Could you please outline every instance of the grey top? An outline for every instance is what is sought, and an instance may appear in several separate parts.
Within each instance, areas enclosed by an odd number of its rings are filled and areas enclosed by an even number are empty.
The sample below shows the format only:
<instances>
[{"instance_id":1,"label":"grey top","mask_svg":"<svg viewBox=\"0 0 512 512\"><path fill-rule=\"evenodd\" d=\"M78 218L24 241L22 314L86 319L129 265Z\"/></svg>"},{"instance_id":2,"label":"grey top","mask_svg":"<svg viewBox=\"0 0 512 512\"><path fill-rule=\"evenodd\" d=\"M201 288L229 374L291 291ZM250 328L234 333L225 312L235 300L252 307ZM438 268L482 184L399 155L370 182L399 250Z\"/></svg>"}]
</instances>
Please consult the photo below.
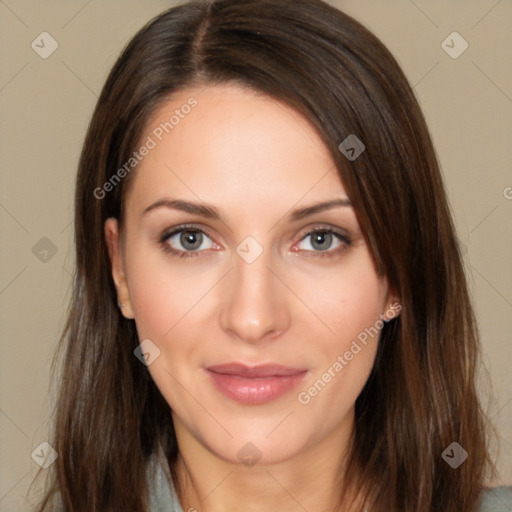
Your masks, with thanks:
<instances>
[{"instance_id":1,"label":"grey top","mask_svg":"<svg viewBox=\"0 0 512 512\"><path fill-rule=\"evenodd\" d=\"M149 508L150 512L183 512L176 493L170 473L168 465L162 455L158 454L153 456L148 469L148 478L150 497ZM186 512L195 512L192 509Z\"/></svg>"},{"instance_id":2,"label":"grey top","mask_svg":"<svg viewBox=\"0 0 512 512\"><path fill-rule=\"evenodd\" d=\"M155 456L152 461L149 468L148 474L150 489L150 512L184 512L178 500L169 470L168 465L163 463L161 458ZM483 494L480 505L479 512L512 512L512 486L508 487L499 487L490 489ZM197 512L191 506L186 512Z\"/></svg>"}]
</instances>

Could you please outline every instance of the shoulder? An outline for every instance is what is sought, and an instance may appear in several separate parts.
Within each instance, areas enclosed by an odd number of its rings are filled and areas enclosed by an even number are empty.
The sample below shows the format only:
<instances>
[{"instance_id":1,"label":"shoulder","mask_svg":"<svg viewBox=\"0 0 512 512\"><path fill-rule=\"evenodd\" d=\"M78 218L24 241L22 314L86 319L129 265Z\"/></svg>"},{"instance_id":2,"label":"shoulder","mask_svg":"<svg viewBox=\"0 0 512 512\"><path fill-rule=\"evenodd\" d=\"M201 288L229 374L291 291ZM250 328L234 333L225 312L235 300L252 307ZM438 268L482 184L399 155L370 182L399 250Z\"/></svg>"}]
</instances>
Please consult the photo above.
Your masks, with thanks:
<instances>
[{"instance_id":1,"label":"shoulder","mask_svg":"<svg viewBox=\"0 0 512 512\"><path fill-rule=\"evenodd\" d=\"M482 495L478 512L512 512L512 487L502 487L487 489Z\"/></svg>"}]
</instances>

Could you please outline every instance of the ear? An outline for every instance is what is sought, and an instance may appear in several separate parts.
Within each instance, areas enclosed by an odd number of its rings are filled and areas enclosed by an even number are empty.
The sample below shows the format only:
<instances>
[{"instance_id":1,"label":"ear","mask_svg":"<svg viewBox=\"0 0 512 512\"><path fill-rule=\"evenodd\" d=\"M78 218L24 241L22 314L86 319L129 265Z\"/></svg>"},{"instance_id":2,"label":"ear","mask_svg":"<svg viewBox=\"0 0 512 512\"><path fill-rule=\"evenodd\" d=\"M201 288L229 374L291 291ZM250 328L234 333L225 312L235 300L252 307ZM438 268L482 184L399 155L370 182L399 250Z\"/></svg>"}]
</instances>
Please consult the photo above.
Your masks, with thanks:
<instances>
[{"instance_id":1,"label":"ear","mask_svg":"<svg viewBox=\"0 0 512 512\"><path fill-rule=\"evenodd\" d=\"M128 287L124 271L124 266L119 229L118 220L114 218L110 218L106 220L104 227L104 232L109 254L111 265L111 271L117 293L118 301L119 306L124 317L130 319L134 318Z\"/></svg>"},{"instance_id":2,"label":"ear","mask_svg":"<svg viewBox=\"0 0 512 512\"><path fill-rule=\"evenodd\" d=\"M402 309L402 305L400 300L397 294L391 292L389 299L387 303L387 308L384 314L384 320L388 321L399 316Z\"/></svg>"}]
</instances>

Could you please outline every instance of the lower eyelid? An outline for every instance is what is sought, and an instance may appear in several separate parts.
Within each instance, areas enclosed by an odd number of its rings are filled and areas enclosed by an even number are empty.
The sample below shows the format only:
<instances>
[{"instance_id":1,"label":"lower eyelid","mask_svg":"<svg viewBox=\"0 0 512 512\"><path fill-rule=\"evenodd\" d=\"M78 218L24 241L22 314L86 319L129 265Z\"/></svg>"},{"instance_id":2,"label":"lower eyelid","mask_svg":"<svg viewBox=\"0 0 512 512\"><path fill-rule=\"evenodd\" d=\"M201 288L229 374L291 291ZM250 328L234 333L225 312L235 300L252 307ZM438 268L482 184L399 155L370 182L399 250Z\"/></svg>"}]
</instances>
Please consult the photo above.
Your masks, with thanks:
<instances>
[{"instance_id":1,"label":"lower eyelid","mask_svg":"<svg viewBox=\"0 0 512 512\"><path fill-rule=\"evenodd\" d=\"M352 242L349 238L343 235L338 235L336 232L332 232L338 239L341 243L336 248L322 251L308 250L296 250L292 252L298 253L302 253L304 258L320 259L325 258L329 258L333 259L342 256L346 251L350 249Z\"/></svg>"}]
</instances>

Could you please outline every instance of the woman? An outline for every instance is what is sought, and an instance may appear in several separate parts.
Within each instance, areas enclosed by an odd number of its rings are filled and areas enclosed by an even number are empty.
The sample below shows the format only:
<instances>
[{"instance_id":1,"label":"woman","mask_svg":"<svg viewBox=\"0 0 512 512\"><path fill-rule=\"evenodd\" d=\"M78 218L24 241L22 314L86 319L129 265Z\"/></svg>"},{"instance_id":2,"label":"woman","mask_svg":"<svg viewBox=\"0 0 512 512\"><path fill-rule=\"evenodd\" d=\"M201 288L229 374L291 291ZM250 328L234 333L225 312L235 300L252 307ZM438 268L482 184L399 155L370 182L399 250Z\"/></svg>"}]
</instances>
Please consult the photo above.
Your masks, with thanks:
<instances>
[{"instance_id":1,"label":"woman","mask_svg":"<svg viewBox=\"0 0 512 512\"><path fill-rule=\"evenodd\" d=\"M196 511L263 510L446 512L501 510L494 505L512 502L510 489L484 489L495 473L487 448L488 423L475 394L478 336L441 176L425 121L406 78L386 48L355 20L319 0L221 0L193 2L168 10L146 25L129 43L108 77L90 124L79 165L75 218L77 264L72 305L62 342L65 353L53 444L58 453L52 485L39 511Z\"/></svg>"}]
</instances>

